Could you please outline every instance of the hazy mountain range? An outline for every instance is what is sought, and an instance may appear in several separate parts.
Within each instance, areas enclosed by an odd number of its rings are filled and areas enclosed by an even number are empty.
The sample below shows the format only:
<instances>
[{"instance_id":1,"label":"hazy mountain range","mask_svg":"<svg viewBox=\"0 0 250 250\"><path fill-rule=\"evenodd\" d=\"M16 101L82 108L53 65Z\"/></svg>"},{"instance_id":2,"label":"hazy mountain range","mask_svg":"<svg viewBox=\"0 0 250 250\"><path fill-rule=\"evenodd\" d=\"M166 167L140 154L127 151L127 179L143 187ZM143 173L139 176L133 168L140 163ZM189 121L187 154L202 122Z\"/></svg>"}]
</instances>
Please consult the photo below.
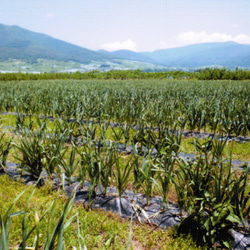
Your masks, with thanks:
<instances>
[{"instance_id":1,"label":"hazy mountain range","mask_svg":"<svg viewBox=\"0 0 250 250\"><path fill-rule=\"evenodd\" d=\"M35 63L38 58L49 59L60 61L72 61L87 64L94 61L107 62L115 62L122 59L166 66L167 67L175 67L196 68L208 66L223 66L231 68L235 68L237 66L250 68L250 45L245 45L232 42L195 44L183 47L157 50L153 52L135 52L127 50L121 50L110 52L103 50L95 51L80 47L51 37L47 35L34 32L24 29L18 26L8 26L0 23L0 61L5 61L9 59L20 59Z\"/></svg>"}]
</instances>

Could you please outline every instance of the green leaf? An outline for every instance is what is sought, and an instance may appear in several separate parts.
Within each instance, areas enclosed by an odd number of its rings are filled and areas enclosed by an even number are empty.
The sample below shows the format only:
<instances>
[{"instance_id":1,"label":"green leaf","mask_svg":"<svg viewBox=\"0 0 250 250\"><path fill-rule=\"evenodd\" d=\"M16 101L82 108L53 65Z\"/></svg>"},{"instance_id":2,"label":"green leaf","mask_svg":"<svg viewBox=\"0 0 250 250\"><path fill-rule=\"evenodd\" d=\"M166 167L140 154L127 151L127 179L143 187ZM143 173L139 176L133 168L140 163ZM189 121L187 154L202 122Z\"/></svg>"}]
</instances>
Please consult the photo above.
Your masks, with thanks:
<instances>
[{"instance_id":1,"label":"green leaf","mask_svg":"<svg viewBox=\"0 0 250 250\"><path fill-rule=\"evenodd\" d=\"M237 215L233 214L229 214L226 219L231 222L234 223L241 223L241 221L239 217Z\"/></svg>"}]
</instances>

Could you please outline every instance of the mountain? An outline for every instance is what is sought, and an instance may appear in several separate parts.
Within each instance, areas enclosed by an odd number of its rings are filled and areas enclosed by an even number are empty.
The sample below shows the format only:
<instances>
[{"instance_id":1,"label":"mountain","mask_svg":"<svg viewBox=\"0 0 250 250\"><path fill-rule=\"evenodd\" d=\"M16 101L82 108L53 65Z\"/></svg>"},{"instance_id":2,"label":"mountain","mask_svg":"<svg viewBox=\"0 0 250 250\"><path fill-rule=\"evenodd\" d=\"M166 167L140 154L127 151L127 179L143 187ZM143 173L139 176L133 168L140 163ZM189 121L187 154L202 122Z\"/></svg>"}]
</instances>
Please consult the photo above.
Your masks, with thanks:
<instances>
[{"instance_id":1,"label":"mountain","mask_svg":"<svg viewBox=\"0 0 250 250\"><path fill-rule=\"evenodd\" d=\"M234 42L224 42L220 43L209 43L195 44L182 47L166 49L157 50L153 52L141 52L139 53L127 50L119 50L111 52L100 50L99 52L115 56L129 60L140 61L154 64L163 65L167 67L188 68L194 68L214 66L221 66L230 68L234 68L237 66L243 67L250 68L250 45L245 45Z\"/></svg>"},{"instance_id":2,"label":"mountain","mask_svg":"<svg viewBox=\"0 0 250 250\"><path fill-rule=\"evenodd\" d=\"M117 58L120 58L135 61L144 62L149 63L156 64L155 60L150 57L143 54L128 50L119 50L111 52L110 52L103 50L98 50L98 52L111 55Z\"/></svg>"},{"instance_id":3,"label":"mountain","mask_svg":"<svg viewBox=\"0 0 250 250\"><path fill-rule=\"evenodd\" d=\"M153 52L142 52L141 54L151 58L156 62L160 64L164 65L168 67L187 67L191 68L209 66L218 65L233 68L237 66L244 67L250 67L250 45L246 45L240 44L233 42L224 42L222 43L211 43L195 44L187 46L177 48L165 49L157 50Z\"/></svg>"},{"instance_id":4,"label":"mountain","mask_svg":"<svg viewBox=\"0 0 250 250\"><path fill-rule=\"evenodd\" d=\"M190 69L195 68L213 66L222 66L231 68L235 68L236 66L250 68L250 45L245 45L232 42L195 44L183 47L157 50L153 52L137 52L126 50L119 50L111 52L103 50L95 51L80 47L51 37L47 35L30 31L17 26L11 26L0 24L0 61L6 61L9 59L20 59L32 63L36 62L39 58L58 61L62 61L66 62L71 61L84 64L89 64L93 61L97 61L106 64L109 62L114 64L122 65L128 68L135 69L136 65L144 63L144 67L160 67L156 65L160 65L161 69L178 68L186 68ZM123 62L124 59L129 60ZM135 64L135 61L140 62Z\"/></svg>"},{"instance_id":5,"label":"mountain","mask_svg":"<svg viewBox=\"0 0 250 250\"><path fill-rule=\"evenodd\" d=\"M112 61L115 57L110 55L101 53L83 48L51 37L47 35L34 32L24 29L18 26L9 26L0 24L0 61L4 61L10 58L14 58L26 60L31 61L35 61L39 58L56 60L61 61L76 61L82 63L88 63L94 60L97 61L105 61L107 60Z\"/></svg>"}]
</instances>

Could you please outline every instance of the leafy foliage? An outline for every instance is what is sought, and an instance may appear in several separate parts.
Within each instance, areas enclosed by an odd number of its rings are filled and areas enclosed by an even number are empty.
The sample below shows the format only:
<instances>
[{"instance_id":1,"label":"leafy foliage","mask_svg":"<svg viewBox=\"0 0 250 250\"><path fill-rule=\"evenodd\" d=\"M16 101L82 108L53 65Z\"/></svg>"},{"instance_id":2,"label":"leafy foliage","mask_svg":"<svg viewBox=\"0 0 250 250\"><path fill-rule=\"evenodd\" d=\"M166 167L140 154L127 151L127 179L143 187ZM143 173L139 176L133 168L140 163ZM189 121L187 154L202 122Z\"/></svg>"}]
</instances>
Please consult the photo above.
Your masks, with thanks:
<instances>
[{"instance_id":1,"label":"leafy foliage","mask_svg":"<svg viewBox=\"0 0 250 250\"><path fill-rule=\"evenodd\" d=\"M240 223L244 224L244 220L248 218L250 210L250 205L248 201L246 193L247 187L247 181L249 174L249 167L241 173L237 173L232 170L231 161L225 163L221 156L215 148L219 145L214 144L212 140L202 144L198 143L196 147L199 153L196 161L188 162L183 161L179 166L181 168L176 172L177 176L174 181L179 198L179 206L189 211L188 216L183 219L178 229L179 234L186 233L191 233L198 244L212 247L215 242L221 242L221 244L228 248L230 247L230 236L227 231L234 229ZM220 142L223 148L225 143Z\"/></svg>"},{"instance_id":2,"label":"leafy foliage","mask_svg":"<svg viewBox=\"0 0 250 250\"><path fill-rule=\"evenodd\" d=\"M167 203L170 188L175 188L179 208L188 216L183 219L178 233L191 233L199 244L211 247L219 239L227 248L230 242L228 231L248 219L250 210L248 185L249 175L249 167L240 173L233 170L230 156L227 160L223 158L228 138L233 135L244 135L249 133L249 83L244 81L234 83L226 81L219 82L189 81L154 81L88 81L41 81L0 83L0 111L5 112L17 111L15 132L19 138L12 143L5 139L5 134L1 134L0 151L3 165L9 155L10 146L14 145L16 152L15 158L20 164L20 168L38 178L45 169L50 176L54 174L64 174L71 183L75 174L81 182L88 181L90 186L89 199L98 187L102 186L105 195L108 187L115 183L120 197L132 182L134 190L145 193L148 205L156 186L164 202ZM187 162L178 159L182 138L182 131L187 130L212 130L212 137L204 141L194 140L193 145L196 151L196 160ZM128 152L134 151L131 155L122 156L118 151L121 147ZM93 77L99 73L91 73Z\"/></svg>"}]
</instances>

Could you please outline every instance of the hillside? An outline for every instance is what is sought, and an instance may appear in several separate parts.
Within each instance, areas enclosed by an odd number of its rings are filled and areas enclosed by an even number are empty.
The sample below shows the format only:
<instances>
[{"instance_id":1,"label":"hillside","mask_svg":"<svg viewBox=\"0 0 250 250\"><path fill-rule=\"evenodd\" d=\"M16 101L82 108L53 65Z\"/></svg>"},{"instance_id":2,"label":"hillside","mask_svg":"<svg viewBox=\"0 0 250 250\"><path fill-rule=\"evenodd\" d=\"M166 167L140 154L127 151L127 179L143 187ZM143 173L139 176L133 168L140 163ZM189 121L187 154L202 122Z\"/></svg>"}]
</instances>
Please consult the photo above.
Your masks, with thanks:
<instances>
[{"instance_id":1,"label":"hillside","mask_svg":"<svg viewBox=\"0 0 250 250\"><path fill-rule=\"evenodd\" d=\"M250 45L245 45L232 42L195 44L183 47L157 50L153 52L137 52L126 50L119 50L111 52L103 50L95 51L80 47L51 37L47 35L30 31L17 26L9 26L0 24L0 62L5 62L11 59L19 59L32 64L37 63L38 59L50 60L63 62L67 62L71 61L82 64L90 64L90 68L85 70L98 69L102 63L111 65L109 69L135 69L139 68L157 70L181 69L186 70L203 67L215 66L219 66L231 68L240 67L250 68ZM100 62L97 66L93 62ZM71 69L65 68L66 71Z\"/></svg>"},{"instance_id":2,"label":"hillside","mask_svg":"<svg viewBox=\"0 0 250 250\"><path fill-rule=\"evenodd\" d=\"M51 37L50 36L34 32L24 29L18 26L9 26L0 24L0 61L4 61L10 58L16 58L31 61L35 61L39 58L50 59L62 61L75 61L83 63L88 63L94 60L98 61L113 60L114 57L80 47Z\"/></svg>"},{"instance_id":3,"label":"hillside","mask_svg":"<svg viewBox=\"0 0 250 250\"><path fill-rule=\"evenodd\" d=\"M122 58L123 59L136 61L149 63L156 64L156 61L150 57L143 54L128 50L120 50L109 52L104 50L100 50L97 52L100 52L104 54L108 54L118 58Z\"/></svg>"},{"instance_id":4,"label":"hillside","mask_svg":"<svg viewBox=\"0 0 250 250\"><path fill-rule=\"evenodd\" d=\"M250 45L246 45L240 44L233 42L226 42L222 43L210 43L196 44L183 47L167 49L157 50L153 52L146 52L140 53L151 58L158 63L170 67L187 67L191 68L218 65L233 68L237 66L244 67L250 67Z\"/></svg>"}]
</instances>

